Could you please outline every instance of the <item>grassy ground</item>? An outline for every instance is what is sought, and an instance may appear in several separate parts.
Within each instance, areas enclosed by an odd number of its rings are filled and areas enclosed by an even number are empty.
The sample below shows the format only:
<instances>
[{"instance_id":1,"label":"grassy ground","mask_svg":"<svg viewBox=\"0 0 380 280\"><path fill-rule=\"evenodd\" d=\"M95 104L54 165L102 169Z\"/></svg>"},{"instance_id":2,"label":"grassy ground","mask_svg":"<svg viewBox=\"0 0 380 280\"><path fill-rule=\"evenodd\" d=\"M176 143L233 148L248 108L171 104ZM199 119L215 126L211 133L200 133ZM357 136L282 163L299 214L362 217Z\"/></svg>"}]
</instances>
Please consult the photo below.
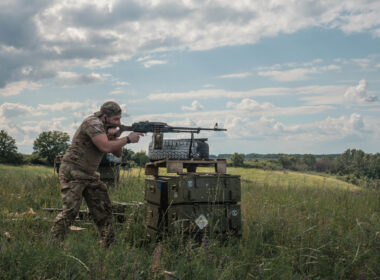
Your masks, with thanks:
<instances>
[{"instance_id":1,"label":"grassy ground","mask_svg":"<svg viewBox=\"0 0 380 280\"><path fill-rule=\"evenodd\" d=\"M178 279L380 279L380 191L362 189L330 177L291 172L230 168L227 172L242 175L242 211L243 235L241 239L232 238L223 244L210 238L199 244L191 240L183 241L180 236L166 237L161 243L149 244L144 242L143 207L131 209L129 223L115 224L117 238L115 244L106 251L99 246L96 228L93 224L77 224L87 230L69 232L63 248L50 245L47 241L53 215L41 210L45 207L60 207L59 186L56 176L51 169L40 167L13 167L0 165L0 279L174 279L166 271L173 272ZM112 200L123 201L143 201L144 175L141 169L122 172L121 183L111 191Z\"/></svg>"}]
</instances>

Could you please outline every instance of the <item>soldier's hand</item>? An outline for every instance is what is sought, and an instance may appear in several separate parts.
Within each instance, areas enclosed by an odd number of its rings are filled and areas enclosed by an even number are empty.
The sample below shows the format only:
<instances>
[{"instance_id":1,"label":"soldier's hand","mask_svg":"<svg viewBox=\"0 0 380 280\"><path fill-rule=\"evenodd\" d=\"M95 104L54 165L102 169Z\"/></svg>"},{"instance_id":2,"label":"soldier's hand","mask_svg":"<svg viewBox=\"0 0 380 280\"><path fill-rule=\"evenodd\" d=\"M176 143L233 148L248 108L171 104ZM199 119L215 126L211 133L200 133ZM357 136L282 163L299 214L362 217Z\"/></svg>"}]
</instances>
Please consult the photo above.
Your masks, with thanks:
<instances>
[{"instance_id":1,"label":"soldier's hand","mask_svg":"<svg viewBox=\"0 0 380 280\"><path fill-rule=\"evenodd\" d=\"M131 132L128 136L132 144L133 143L137 143L142 135L143 137L144 135L145 134L138 132Z\"/></svg>"}]
</instances>

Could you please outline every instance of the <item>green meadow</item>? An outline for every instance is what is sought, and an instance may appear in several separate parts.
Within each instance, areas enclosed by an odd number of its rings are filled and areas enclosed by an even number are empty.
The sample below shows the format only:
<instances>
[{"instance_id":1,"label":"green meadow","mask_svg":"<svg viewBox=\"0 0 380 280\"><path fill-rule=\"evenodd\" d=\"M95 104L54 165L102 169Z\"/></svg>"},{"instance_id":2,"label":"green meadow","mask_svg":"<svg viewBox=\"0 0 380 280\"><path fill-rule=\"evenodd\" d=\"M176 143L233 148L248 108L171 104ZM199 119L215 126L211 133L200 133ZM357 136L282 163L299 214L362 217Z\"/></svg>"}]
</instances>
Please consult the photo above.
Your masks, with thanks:
<instances>
[{"instance_id":1,"label":"green meadow","mask_svg":"<svg viewBox=\"0 0 380 280\"><path fill-rule=\"evenodd\" d=\"M61 208L58 177L51 168L32 166L12 166L0 165L0 279L380 279L380 190L366 189L341 181L329 175L255 169L229 168L228 173L242 175L242 238L232 237L223 242L216 238L205 238L202 243L179 236L165 236L159 243L150 243L146 241L143 222L144 206L130 207L126 223L115 222L116 242L108 249L104 249L99 245L96 227L93 223L78 222L74 225L85 230L70 230L62 246L50 244L47 239L56 213L45 212L43 208ZM125 202L144 201L144 169L132 169L122 172L120 184L110 190L111 200ZM204 168L202 172L212 172Z\"/></svg>"}]
</instances>

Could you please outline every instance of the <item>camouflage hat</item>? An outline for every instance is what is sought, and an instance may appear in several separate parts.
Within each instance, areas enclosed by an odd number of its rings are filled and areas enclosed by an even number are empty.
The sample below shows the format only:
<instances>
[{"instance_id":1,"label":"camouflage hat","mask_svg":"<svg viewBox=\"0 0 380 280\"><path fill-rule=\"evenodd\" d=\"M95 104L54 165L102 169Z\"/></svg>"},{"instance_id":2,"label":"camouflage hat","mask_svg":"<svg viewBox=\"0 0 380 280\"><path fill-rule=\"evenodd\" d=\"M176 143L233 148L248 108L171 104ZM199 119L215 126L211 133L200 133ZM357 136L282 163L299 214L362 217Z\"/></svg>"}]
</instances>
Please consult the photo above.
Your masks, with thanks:
<instances>
[{"instance_id":1,"label":"camouflage hat","mask_svg":"<svg viewBox=\"0 0 380 280\"><path fill-rule=\"evenodd\" d=\"M95 115L98 116L105 114L108 116L112 116L121 114L121 108L117 103L112 101L107 101L109 102L106 102L101 106L100 111L96 112Z\"/></svg>"}]
</instances>

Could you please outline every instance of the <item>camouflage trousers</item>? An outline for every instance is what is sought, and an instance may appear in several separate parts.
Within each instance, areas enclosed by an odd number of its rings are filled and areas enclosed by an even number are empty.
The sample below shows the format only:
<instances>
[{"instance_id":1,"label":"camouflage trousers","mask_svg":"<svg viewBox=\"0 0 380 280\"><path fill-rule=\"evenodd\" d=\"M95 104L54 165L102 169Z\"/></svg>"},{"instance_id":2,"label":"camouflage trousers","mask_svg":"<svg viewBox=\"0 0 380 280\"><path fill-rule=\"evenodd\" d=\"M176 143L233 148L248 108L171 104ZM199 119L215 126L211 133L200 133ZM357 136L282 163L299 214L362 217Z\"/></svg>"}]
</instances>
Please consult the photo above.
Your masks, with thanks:
<instances>
[{"instance_id":1,"label":"camouflage trousers","mask_svg":"<svg viewBox=\"0 0 380 280\"><path fill-rule=\"evenodd\" d=\"M55 222L51 230L51 240L62 241L64 240L65 233L78 214L82 201L83 196L90 211L90 214L93 218L100 232L101 242L104 247L108 247L114 240L114 234L112 222L112 208L106 184L101 181L98 173L91 175L79 170L75 166L64 163L60 165L59 178L61 186L61 195L63 203L63 211L56 217Z\"/></svg>"}]
</instances>

